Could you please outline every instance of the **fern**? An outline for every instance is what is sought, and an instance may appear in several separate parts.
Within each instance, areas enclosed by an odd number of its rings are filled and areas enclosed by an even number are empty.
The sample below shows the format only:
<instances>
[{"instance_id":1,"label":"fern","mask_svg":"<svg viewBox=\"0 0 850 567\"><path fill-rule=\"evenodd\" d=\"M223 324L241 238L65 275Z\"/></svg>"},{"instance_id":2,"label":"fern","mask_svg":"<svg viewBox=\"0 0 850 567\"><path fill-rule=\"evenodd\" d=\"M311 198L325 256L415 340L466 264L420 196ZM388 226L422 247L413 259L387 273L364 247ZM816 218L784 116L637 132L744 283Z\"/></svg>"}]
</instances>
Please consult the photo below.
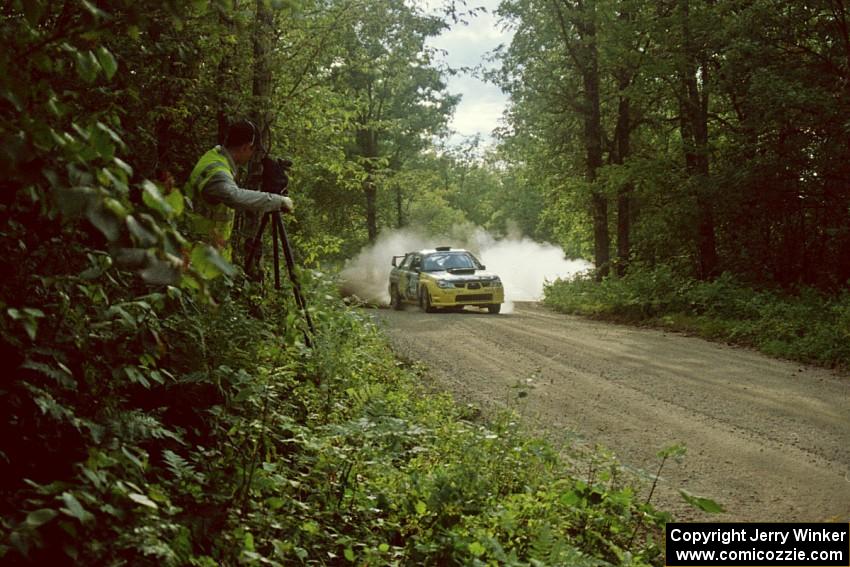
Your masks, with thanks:
<instances>
[{"instance_id":1,"label":"fern","mask_svg":"<svg viewBox=\"0 0 850 567\"><path fill-rule=\"evenodd\" d=\"M167 449L163 451L163 457L167 467L176 478L180 480L185 480L202 481L202 475L197 472L191 463L181 456L170 450Z\"/></svg>"},{"instance_id":2,"label":"fern","mask_svg":"<svg viewBox=\"0 0 850 567\"><path fill-rule=\"evenodd\" d=\"M385 393L385 389L383 385L379 383L369 383L359 388L349 388L345 390L352 402L351 410L358 412L375 400L379 400L383 398Z\"/></svg>"},{"instance_id":3,"label":"fern","mask_svg":"<svg viewBox=\"0 0 850 567\"><path fill-rule=\"evenodd\" d=\"M160 440L168 438L183 444L183 440L179 434L163 426L158 419L154 416L139 410L121 412L113 417L107 424L112 433L126 442L133 444L153 439Z\"/></svg>"},{"instance_id":4,"label":"fern","mask_svg":"<svg viewBox=\"0 0 850 567\"><path fill-rule=\"evenodd\" d=\"M57 361L58 368L47 364L30 360L28 360L21 365L22 368L34 371L50 378L65 389L76 390L77 385L70 370L63 364Z\"/></svg>"}]
</instances>

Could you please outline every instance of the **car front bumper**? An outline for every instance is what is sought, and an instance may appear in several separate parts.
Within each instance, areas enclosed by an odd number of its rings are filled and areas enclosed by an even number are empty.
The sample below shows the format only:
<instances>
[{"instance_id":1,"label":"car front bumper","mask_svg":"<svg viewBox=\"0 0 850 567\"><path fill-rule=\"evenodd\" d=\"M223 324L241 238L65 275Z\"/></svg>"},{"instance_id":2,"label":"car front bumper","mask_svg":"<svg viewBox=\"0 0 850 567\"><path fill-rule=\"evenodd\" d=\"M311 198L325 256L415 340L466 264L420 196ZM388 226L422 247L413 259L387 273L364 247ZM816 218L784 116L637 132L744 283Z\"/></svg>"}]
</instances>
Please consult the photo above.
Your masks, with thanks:
<instances>
[{"instance_id":1,"label":"car front bumper","mask_svg":"<svg viewBox=\"0 0 850 567\"><path fill-rule=\"evenodd\" d=\"M477 289L442 288L435 286L429 289L431 302L434 307L457 307L469 305L476 306L485 306L504 303L504 288L500 286L483 286Z\"/></svg>"}]
</instances>

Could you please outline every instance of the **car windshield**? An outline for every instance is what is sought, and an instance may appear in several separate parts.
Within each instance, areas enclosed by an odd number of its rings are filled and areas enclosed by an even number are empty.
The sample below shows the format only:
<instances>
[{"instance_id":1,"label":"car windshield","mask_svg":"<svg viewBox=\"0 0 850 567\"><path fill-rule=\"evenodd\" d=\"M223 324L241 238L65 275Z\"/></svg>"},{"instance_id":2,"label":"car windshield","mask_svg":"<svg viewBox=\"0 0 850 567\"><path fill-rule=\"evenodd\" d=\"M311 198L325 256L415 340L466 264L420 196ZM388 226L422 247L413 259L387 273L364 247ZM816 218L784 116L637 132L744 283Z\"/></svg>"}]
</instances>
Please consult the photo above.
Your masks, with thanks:
<instances>
[{"instance_id":1,"label":"car windshield","mask_svg":"<svg viewBox=\"0 0 850 567\"><path fill-rule=\"evenodd\" d=\"M452 253L438 254L432 254L424 258L423 263L423 271L444 271L454 269L477 269L476 263L470 255L465 253Z\"/></svg>"}]
</instances>

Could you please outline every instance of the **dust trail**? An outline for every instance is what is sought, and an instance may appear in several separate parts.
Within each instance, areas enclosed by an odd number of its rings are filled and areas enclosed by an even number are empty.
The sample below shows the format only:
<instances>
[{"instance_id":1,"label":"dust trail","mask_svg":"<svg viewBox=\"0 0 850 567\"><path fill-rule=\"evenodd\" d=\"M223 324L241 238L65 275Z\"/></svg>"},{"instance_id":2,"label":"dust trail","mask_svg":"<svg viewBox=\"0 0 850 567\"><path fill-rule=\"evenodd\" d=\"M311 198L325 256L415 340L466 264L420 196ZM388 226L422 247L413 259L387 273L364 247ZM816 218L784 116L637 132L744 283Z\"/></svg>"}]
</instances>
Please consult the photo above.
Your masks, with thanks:
<instances>
[{"instance_id":1,"label":"dust trail","mask_svg":"<svg viewBox=\"0 0 850 567\"><path fill-rule=\"evenodd\" d=\"M479 229L467 238L447 238L431 237L404 230L382 233L374 244L361 250L358 255L347 262L341 274L344 294L353 295L369 303L384 304L389 303L388 280L393 256L420 249L446 245L470 250L486 265L488 270L499 275L505 288L505 302L502 311L511 313L514 301L536 301L542 297L544 282L560 278L567 278L591 268L591 264L583 260L565 259L561 248L550 244L539 243L525 237L512 237L496 239L483 230Z\"/></svg>"},{"instance_id":2,"label":"dust trail","mask_svg":"<svg viewBox=\"0 0 850 567\"><path fill-rule=\"evenodd\" d=\"M553 281L558 278L566 279L592 268L592 264L584 260L576 260L566 259L560 247L546 243L539 243L524 237L513 237L497 240L482 230L476 234L480 260L492 271L499 275L505 288L505 301L502 312L512 312L514 301L536 301L542 299L544 283Z\"/></svg>"},{"instance_id":3,"label":"dust trail","mask_svg":"<svg viewBox=\"0 0 850 567\"><path fill-rule=\"evenodd\" d=\"M354 295L361 300L369 303L385 305L389 303L388 281L393 256L402 255L407 252L440 245L432 242L429 238L408 230L398 230L390 232L382 232L373 245L365 247L353 258L347 261L341 273L342 284L342 290L345 295Z\"/></svg>"}]
</instances>

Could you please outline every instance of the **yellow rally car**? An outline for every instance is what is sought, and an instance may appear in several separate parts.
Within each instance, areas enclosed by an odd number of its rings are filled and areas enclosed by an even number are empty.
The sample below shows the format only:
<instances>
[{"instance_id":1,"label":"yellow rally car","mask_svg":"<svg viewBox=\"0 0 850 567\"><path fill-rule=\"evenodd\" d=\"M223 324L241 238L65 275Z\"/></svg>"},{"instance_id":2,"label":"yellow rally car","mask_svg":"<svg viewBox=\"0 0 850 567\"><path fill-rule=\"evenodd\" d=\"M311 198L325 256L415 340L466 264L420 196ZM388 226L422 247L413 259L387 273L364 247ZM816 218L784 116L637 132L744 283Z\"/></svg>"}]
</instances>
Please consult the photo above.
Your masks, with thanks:
<instances>
[{"instance_id":1,"label":"yellow rally car","mask_svg":"<svg viewBox=\"0 0 850 567\"><path fill-rule=\"evenodd\" d=\"M453 308L460 309L468 305L485 308L492 314L499 314L504 298L504 291L500 278L486 269L473 254L466 250L447 247L439 247L393 257L389 281L389 292L392 306L396 309L402 309L404 303L416 303L425 311L430 313L439 308Z\"/></svg>"}]
</instances>

